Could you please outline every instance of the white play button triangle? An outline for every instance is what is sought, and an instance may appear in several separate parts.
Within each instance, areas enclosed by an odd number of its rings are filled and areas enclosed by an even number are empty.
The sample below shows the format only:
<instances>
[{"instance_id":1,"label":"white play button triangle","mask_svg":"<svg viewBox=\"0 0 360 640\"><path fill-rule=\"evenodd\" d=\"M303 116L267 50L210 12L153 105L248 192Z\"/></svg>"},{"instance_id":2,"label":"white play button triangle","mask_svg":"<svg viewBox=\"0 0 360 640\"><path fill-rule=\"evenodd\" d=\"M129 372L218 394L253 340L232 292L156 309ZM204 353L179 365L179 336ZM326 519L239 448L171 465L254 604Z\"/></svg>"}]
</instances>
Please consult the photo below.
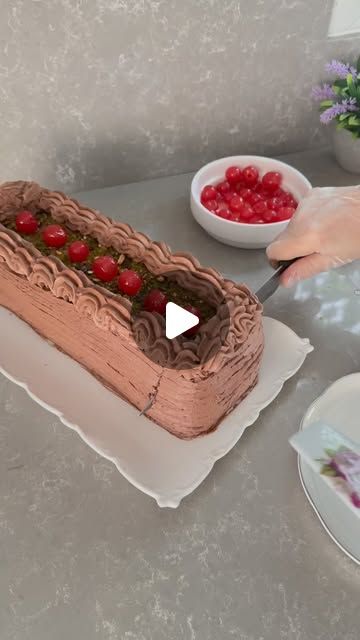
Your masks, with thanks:
<instances>
[{"instance_id":1,"label":"white play button triangle","mask_svg":"<svg viewBox=\"0 0 360 640\"><path fill-rule=\"evenodd\" d=\"M168 302L166 305L166 336L168 339L172 339L182 334L198 324L199 322L199 317L193 314L174 303Z\"/></svg>"}]
</instances>

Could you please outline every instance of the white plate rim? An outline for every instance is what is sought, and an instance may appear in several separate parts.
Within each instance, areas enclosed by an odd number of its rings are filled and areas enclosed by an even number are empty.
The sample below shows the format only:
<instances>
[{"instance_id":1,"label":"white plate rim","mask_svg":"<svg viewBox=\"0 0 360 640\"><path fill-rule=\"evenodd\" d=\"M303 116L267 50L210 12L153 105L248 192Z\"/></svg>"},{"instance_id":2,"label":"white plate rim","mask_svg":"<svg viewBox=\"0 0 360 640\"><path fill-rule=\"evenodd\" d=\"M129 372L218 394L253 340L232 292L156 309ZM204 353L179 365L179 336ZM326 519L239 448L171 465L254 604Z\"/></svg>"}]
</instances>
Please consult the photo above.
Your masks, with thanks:
<instances>
[{"instance_id":1,"label":"white plate rim","mask_svg":"<svg viewBox=\"0 0 360 640\"><path fill-rule=\"evenodd\" d=\"M308 489L305 481L301 467L301 456L298 454L297 461L298 471L302 487L307 498L312 508L326 532L333 541L343 552L347 556L360 567L360 559L353 555L351 551L344 546L336 537L327 525L325 520L318 510L317 506ZM355 372L342 377L330 384L310 405L304 415L301 421L299 430L301 431L305 429L304 425L308 416L325 395L326 395L336 386L341 383L346 379L357 377L360 379L360 373Z\"/></svg>"}]
</instances>

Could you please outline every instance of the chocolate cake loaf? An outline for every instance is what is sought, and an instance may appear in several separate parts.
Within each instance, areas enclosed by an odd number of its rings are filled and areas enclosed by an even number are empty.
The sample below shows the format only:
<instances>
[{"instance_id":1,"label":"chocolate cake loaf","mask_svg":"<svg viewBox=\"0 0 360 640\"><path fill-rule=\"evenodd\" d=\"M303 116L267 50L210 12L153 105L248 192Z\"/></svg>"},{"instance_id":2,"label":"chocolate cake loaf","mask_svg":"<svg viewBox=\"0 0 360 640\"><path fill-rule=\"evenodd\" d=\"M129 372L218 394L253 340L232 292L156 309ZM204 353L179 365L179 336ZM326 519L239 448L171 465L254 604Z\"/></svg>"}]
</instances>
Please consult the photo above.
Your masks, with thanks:
<instances>
[{"instance_id":1,"label":"chocolate cake loaf","mask_svg":"<svg viewBox=\"0 0 360 640\"><path fill-rule=\"evenodd\" d=\"M257 381L263 347L262 308L255 296L243 285L224 279L213 269L201 267L194 257L186 253L173 254L165 244L152 241L126 224L115 222L59 192L47 190L32 182L17 181L0 184L0 303L24 320L46 339L81 364L104 384L140 410L148 406L147 416L177 437L190 439L213 430L222 418L244 399ZM196 330L169 341L164 334L163 303L172 301L197 312L202 319Z\"/></svg>"}]
</instances>

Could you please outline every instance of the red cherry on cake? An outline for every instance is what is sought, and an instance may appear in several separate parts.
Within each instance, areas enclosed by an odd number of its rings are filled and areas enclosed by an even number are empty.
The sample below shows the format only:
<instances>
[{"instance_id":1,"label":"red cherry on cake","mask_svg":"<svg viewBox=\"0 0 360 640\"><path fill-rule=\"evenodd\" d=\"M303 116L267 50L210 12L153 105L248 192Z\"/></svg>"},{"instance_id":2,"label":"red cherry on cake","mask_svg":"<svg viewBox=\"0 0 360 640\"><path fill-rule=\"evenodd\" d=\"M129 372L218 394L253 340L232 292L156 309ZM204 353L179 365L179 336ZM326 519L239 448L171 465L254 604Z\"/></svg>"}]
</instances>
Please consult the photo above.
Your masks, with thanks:
<instances>
[{"instance_id":1,"label":"red cherry on cake","mask_svg":"<svg viewBox=\"0 0 360 640\"><path fill-rule=\"evenodd\" d=\"M266 191L270 193L276 192L279 188L281 184L282 178L281 174L277 172L272 171L265 173L265 174L262 179L262 184Z\"/></svg>"},{"instance_id":2,"label":"red cherry on cake","mask_svg":"<svg viewBox=\"0 0 360 640\"><path fill-rule=\"evenodd\" d=\"M201 195L201 199L203 203L204 203L211 200L216 200L216 199L218 195L217 189L212 185L206 185L202 190Z\"/></svg>"},{"instance_id":3,"label":"red cherry on cake","mask_svg":"<svg viewBox=\"0 0 360 640\"><path fill-rule=\"evenodd\" d=\"M255 166L248 166L244 168L243 173L243 179L246 186L249 187L255 186L258 181L259 175L259 173Z\"/></svg>"},{"instance_id":4,"label":"red cherry on cake","mask_svg":"<svg viewBox=\"0 0 360 640\"><path fill-rule=\"evenodd\" d=\"M63 247L67 241L67 234L65 230L60 225L55 224L47 226L43 229L42 233L42 237L44 242L48 247L59 248Z\"/></svg>"},{"instance_id":5,"label":"red cherry on cake","mask_svg":"<svg viewBox=\"0 0 360 640\"><path fill-rule=\"evenodd\" d=\"M85 261L88 257L90 252L89 246L85 242L81 241L74 241L69 245L68 250L68 256L71 262L76 263L81 263Z\"/></svg>"},{"instance_id":6,"label":"red cherry on cake","mask_svg":"<svg viewBox=\"0 0 360 640\"><path fill-rule=\"evenodd\" d=\"M162 315L165 314L166 309L166 305L168 301L167 296L163 292L158 289L153 289L144 297L143 305L145 310L151 312L156 312Z\"/></svg>"},{"instance_id":7,"label":"red cherry on cake","mask_svg":"<svg viewBox=\"0 0 360 640\"><path fill-rule=\"evenodd\" d=\"M106 255L104 256L100 256L95 259L92 265L93 273L95 277L104 282L110 282L115 278L118 273L118 266L116 262L112 256Z\"/></svg>"},{"instance_id":8,"label":"red cherry on cake","mask_svg":"<svg viewBox=\"0 0 360 640\"><path fill-rule=\"evenodd\" d=\"M38 229L38 223L36 217L29 211L24 210L18 213L15 220L16 228L18 232L27 235L31 235L35 233Z\"/></svg>"},{"instance_id":9,"label":"red cherry on cake","mask_svg":"<svg viewBox=\"0 0 360 640\"><path fill-rule=\"evenodd\" d=\"M199 324L198 324L188 330L183 334L189 337L195 335L199 329L199 328L201 321L201 312L194 306L190 305L185 307L186 310L199 318Z\"/></svg>"},{"instance_id":10,"label":"red cherry on cake","mask_svg":"<svg viewBox=\"0 0 360 640\"><path fill-rule=\"evenodd\" d=\"M123 270L119 276L118 281L118 287L121 292L127 295L132 296L136 295L140 290L142 286L143 282L140 276L135 271L131 270Z\"/></svg>"}]
</instances>

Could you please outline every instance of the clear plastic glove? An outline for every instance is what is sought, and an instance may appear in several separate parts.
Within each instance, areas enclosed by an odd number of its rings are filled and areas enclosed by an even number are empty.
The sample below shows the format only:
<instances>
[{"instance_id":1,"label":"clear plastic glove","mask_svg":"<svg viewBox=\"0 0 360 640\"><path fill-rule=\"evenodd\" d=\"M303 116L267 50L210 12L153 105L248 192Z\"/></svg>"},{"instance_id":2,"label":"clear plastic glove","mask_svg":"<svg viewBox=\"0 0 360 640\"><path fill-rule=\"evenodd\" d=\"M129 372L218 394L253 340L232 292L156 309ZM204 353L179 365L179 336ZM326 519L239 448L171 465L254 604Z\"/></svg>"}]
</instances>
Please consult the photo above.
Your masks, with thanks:
<instances>
[{"instance_id":1,"label":"clear plastic glove","mask_svg":"<svg viewBox=\"0 0 360 640\"><path fill-rule=\"evenodd\" d=\"M360 186L339 188L335 187L317 188L313 189L309 195L302 200L296 213L285 230L267 249L268 258L274 263L279 261L300 258L283 273L281 279L282 284L289 287L298 281L309 278L321 272L338 267L360 258Z\"/></svg>"}]
</instances>

